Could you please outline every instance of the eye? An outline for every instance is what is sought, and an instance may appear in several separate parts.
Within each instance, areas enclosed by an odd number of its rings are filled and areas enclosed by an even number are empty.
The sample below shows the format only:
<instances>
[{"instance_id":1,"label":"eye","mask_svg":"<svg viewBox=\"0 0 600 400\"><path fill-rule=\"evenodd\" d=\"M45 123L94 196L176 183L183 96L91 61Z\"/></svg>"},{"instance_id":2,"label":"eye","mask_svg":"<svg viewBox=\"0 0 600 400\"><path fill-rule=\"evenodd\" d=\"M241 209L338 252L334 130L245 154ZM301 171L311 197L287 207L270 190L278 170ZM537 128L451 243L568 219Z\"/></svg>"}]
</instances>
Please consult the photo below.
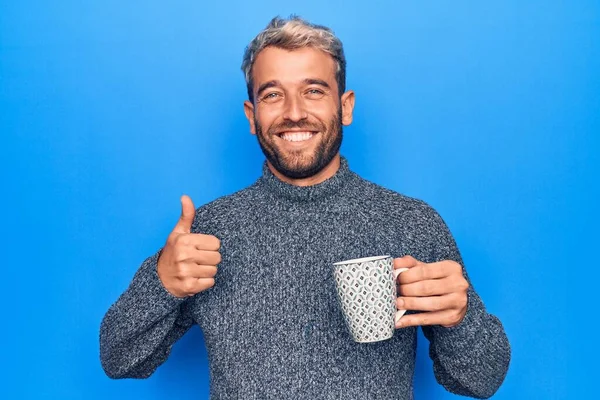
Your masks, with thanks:
<instances>
[{"instance_id":1,"label":"eye","mask_svg":"<svg viewBox=\"0 0 600 400\"><path fill-rule=\"evenodd\" d=\"M281 97L280 93L276 92L270 92L263 96L262 96L261 100L264 101L271 102L276 100L280 97Z\"/></svg>"},{"instance_id":2,"label":"eye","mask_svg":"<svg viewBox=\"0 0 600 400\"><path fill-rule=\"evenodd\" d=\"M326 93L322 90L317 88L311 88L306 91L307 98L308 97L312 99L318 99L322 97Z\"/></svg>"}]
</instances>

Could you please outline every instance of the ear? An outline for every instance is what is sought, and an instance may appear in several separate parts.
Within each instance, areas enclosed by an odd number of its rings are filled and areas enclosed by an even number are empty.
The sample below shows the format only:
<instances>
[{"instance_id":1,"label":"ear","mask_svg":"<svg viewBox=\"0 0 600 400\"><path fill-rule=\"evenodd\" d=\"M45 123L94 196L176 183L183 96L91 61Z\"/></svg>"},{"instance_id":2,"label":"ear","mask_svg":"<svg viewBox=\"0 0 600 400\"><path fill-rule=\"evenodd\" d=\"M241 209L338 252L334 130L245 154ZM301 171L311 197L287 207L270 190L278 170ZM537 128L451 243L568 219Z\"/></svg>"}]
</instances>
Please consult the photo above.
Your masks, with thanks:
<instances>
[{"instance_id":1,"label":"ear","mask_svg":"<svg viewBox=\"0 0 600 400\"><path fill-rule=\"evenodd\" d=\"M250 130L251 134L256 135L256 130L254 116L254 107L253 103L248 100L247 99L244 103L244 112L250 126Z\"/></svg>"},{"instance_id":2,"label":"ear","mask_svg":"<svg viewBox=\"0 0 600 400\"><path fill-rule=\"evenodd\" d=\"M341 98L342 116L342 125L347 126L351 124L353 119L353 111L355 103L355 95L353 91L349 90L344 93Z\"/></svg>"}]
</instances>

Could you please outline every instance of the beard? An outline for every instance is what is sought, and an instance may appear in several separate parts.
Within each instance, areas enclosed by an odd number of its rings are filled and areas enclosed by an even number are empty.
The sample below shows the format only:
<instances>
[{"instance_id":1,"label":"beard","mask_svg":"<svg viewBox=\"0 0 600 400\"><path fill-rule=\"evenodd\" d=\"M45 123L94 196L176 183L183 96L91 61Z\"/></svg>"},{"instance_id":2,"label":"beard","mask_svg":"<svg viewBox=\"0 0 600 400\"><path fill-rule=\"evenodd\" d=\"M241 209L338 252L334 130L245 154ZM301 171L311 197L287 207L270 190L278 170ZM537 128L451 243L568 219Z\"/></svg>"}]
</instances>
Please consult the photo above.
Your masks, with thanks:
<instances>
[{"instance_id":1,"label":"beard","mask_svg":"<svg viewBox=\"0 0 600 400\"><path fill-rule=\"evenodd\" d=\"M342 111L340 106L335 116L327 124L320 122L314 123L303 120L298 122L288 121L270 127L265 135L255 115L254 122L260 148L271 165L281 174L292 179L304 179L315 175L325 168L333 159L340 150L343 136L342 117ZM320 140L312 154L307 154L306 150L290 151L284 151L278 148L274 139L279 131L293 129L312 131L318 131L317 135L321 135Z\"/></svg>"}]
</instances>

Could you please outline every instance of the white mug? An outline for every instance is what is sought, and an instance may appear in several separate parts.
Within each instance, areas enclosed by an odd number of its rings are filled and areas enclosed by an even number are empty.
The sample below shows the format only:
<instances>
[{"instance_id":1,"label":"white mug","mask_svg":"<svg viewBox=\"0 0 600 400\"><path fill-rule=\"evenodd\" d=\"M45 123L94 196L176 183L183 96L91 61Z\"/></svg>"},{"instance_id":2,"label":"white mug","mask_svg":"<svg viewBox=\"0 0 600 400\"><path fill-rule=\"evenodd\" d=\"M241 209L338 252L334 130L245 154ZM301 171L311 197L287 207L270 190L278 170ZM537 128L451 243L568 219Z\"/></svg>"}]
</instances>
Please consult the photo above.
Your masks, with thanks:
<instances>
[{"instance_id":1,"label":"white mug","mask_svg":"<svg viewBox=\"0 0 600 400\"><path fill-rule=\"evenodd\" d=\"M396 305L397 291L396 282L398 275L408 268L393 269L393 257L386 255L337 262L333 264L333 272L339 301L348 327L354 340L362 343L373 342L390 339L395 331L395 324L404 314L407 310L397 310Z\"/></svg>"}]
</instances>

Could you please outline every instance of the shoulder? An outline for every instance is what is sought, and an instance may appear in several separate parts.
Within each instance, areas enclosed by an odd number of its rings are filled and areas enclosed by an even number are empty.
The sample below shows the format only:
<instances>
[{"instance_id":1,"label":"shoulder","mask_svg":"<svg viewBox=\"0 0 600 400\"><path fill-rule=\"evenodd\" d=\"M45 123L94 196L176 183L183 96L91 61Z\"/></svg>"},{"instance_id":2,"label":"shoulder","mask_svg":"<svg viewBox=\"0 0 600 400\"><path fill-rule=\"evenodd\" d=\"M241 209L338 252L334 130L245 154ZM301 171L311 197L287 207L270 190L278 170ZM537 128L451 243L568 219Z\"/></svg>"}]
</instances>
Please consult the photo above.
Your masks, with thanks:
<instances>
[{"instance_id":1,"label":"shoulder","mask_svg":"<svg viewBox=\"0 0 600 400\"><path fill-rule=\"evenodd\" d=\"M370 218L374 216L388 221L395 226L397 230L408 236L414 237L424 241L432 242L448 240L451 236L450 230L439 212L426 201L406 195L359 177L361 183L355 188L363 192L361 196L364 200L359 206L359 212Z\"/></svg>"},{"instance_id":2,"label":"shoulder","mask_svg":"<svg viewBox=\"0 0 600 400\"><path fill-rule=\"evenodd\" d=\"M364 191L364 205L371 209L386 213L388 217L395 219L412 219L418 221L429 221L439 223L441 218L438 212L429 204L424 200L409 196L393 190L359 177L361 182L360 189Z\"/></svg>"},{"instance_id":3,"label":"shoulder","mask_svg":"<svg viewBox=\"0 0 600 400\"><path fill-rule=\"evenodd\" d=\"M192 227L192 231L197 231L201 230L205 232L210 230L223 222L242 217L250 212L255 201L258 200L258 194L256 190L256 183L245 188L230 194L219 197L197 208L194 223Z\"/></svg>"},{"instance_id":4,"label":"shoulder","mask_svg":"<svg viewBox=\"0 0 600 400\"><path fill-rule=\"evenodd\" d=\"M400 240L405 246L408 253L426 262L431 262L443 259L453 259L462 262L451 232L444 220L435 208L423 200L408 196L365 180L364 189L368 194L367 198L371 203L365 210L369 213L377 213L379 217L392 225Z\"/></svg>"}]
</instances>

